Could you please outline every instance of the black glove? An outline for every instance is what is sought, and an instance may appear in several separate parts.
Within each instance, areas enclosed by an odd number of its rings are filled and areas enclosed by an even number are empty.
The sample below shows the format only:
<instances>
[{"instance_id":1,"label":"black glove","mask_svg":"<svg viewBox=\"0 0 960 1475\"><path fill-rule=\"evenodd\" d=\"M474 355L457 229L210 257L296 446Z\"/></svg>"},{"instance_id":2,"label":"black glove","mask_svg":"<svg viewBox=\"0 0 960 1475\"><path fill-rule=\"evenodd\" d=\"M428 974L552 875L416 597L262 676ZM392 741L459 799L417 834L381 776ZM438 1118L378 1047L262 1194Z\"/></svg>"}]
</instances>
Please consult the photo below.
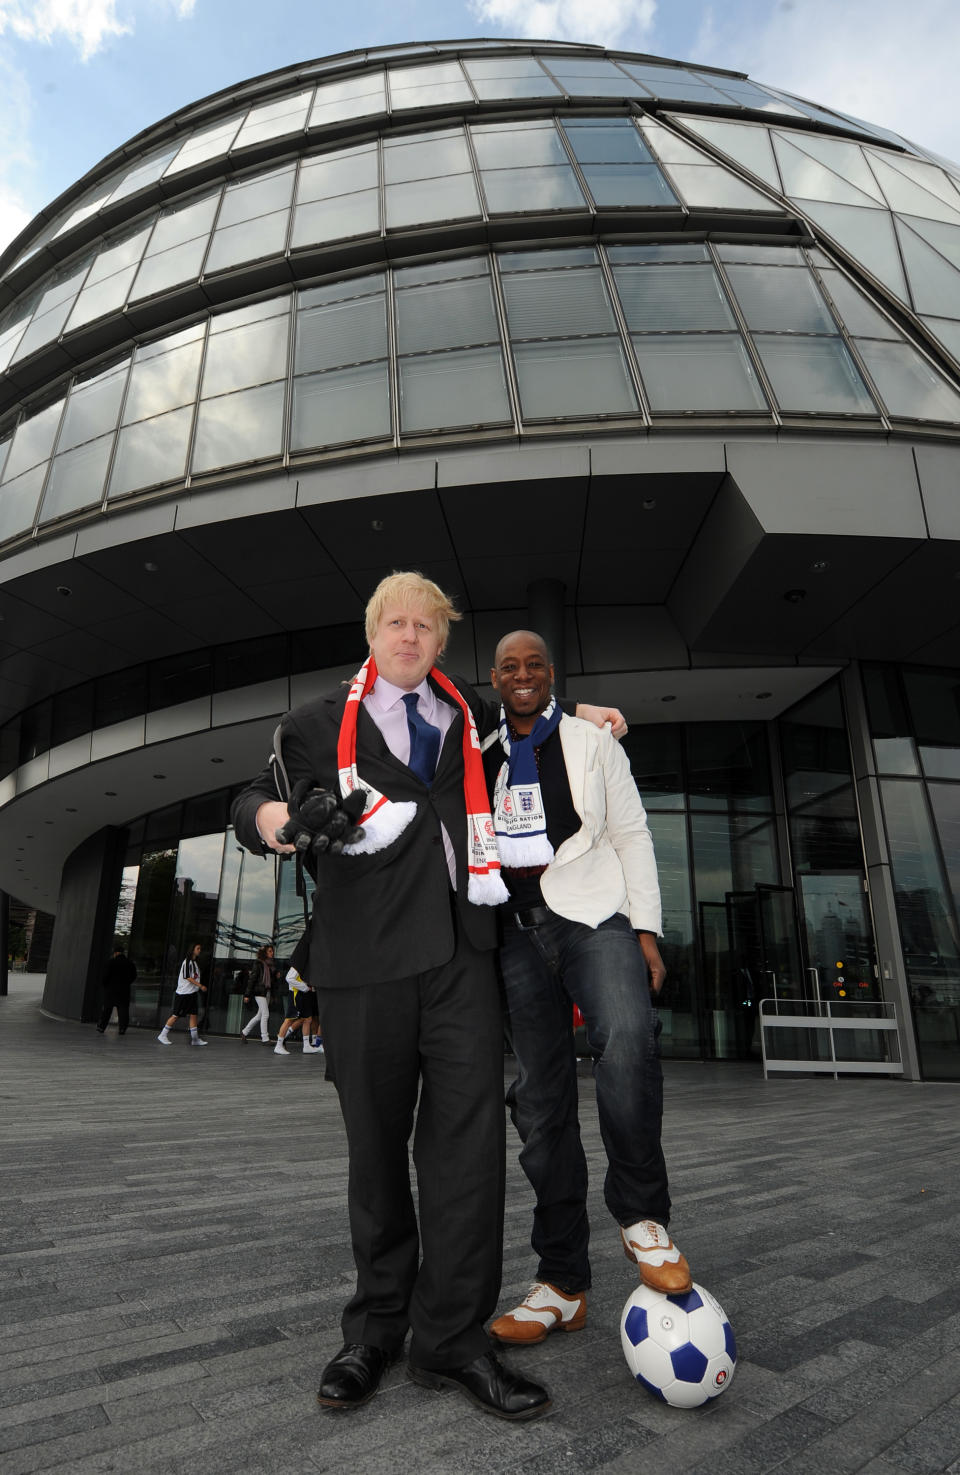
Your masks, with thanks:
<instances>
[{"instance_id":1,"label":"black glove","mask_svg":"<svg viewBox=\"0 0 960 1475\"><path fill-rule=\"evenodd\" d=\"M367 796L363 790L357 790L342 801L333 791L313 786L309 780L300 780L295 785L288 801L289 819L274 835L281 844L293 844L299 852L312 851L316 856L328 851L332 855L339 854L345 846L353 844L362 839L365 831L356 824L363 812Z\"/></svg>"}]
</instances>

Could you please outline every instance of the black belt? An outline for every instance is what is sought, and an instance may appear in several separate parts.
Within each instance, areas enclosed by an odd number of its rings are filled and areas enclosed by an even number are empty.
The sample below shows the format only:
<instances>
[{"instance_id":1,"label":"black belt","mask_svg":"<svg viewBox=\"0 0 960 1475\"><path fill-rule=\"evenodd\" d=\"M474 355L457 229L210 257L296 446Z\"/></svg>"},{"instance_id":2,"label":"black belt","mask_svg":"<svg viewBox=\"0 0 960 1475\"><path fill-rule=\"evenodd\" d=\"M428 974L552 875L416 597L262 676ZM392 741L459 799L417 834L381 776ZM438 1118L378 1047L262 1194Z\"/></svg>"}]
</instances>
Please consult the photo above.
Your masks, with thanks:
<instances>
[{"instance_id":1,"label":"black belt","mask_svg":"<svg viewBox=\"0 0 960 1475\"><path fill-rule=\"evenodd\" d=\"M553 914L547 906L537 906L519 910L514 910L511 914L515 924L519 930L530 930L547 922Z\"/></svg>"}]
</instances>

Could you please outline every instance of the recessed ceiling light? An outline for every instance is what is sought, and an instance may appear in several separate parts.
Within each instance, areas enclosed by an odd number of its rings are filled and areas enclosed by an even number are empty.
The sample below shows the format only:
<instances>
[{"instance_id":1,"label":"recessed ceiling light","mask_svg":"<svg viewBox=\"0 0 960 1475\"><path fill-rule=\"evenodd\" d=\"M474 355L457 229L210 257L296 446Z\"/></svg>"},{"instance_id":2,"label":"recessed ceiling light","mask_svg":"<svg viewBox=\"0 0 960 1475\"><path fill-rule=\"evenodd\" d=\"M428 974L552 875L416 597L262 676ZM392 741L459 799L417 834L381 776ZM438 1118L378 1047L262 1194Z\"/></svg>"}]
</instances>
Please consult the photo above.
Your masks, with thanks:
<instances>
[{"instance_id":1,"label":"recessed ceiling light","mask_svg":"<svg viewBox=\"0 0 960 1475\"><path fill-rule=\"evenodd\" d=\"M810 566L811 571L818 574L825 572L830 568L830 562L824 558L813 562Z\"/></svg>"},{"instance_id":2,"label":"recessed ceiling light","mask_svg":"<svg viewBox=\"0 0 960 1475\"><path fill-rule=\"evenodd\" d=\"M759 700L769 699L773 694L769 691L762 691L757 693L756 694L756 699Z\"/></svg>"},{"instance_id":3,"label":"recessed ceiling light","mask_svg":"<svg viewBox=\"0 0 960 1475\"><path fill-rule=\"evenodd\" d=\"M641 504L643 510L652 510L656 508L657 504L657 499L652 497L643 500Z\"/></svg>"},{"instance_id":4,"label":"recessed ceiling light","mask_svg":"<svg viewBox=\"0 0 960 1475\"><path fill-rule=\"evenodd\" d=\"M145 570L151 573L155 573L159 571L159 566L156 562L150 561L146 561L143 566Z\"/></svg>"},{"instance_id":5,"label":"recessed ceiling light","mask_svg":"<svg viewBox=\"0 0 960 1475\"><path fill-rule=\"evenodd\" d=\"M224 761L222 757L211 757L210 762L213 764L222 764Z\"/></svg>"},{"instance_id":6,"label":"recessed ceiling light","mask_svg":"<svg viewBox=\"0 0 960 1475\"><path fill-rule=\"evenodd\" d=\"M384 522L379 519L373 519L371 522L371 528L375 531L380 532L384 530Z\"/></svg>"},{"instance_id":7,"label":"recessed ceiling light","mask_svg":"<svg viewBox=\"0 0 960 1475\"><path fill-rule=\"evenodd\" d=\"M785 601L792 603L797 603L801 602L805 599L807 591L801 588L793 588L784 592L783 597Z\"/></svg>"},{"instance_id":8,"label":"recessed ceiling light","mask_svg":"<svg viewBox=\"0 0 960 1475\"><path fill-rule=\"evenodd\" d=\"M660 697L662 702L672 702L676 700L676 696L671 694Z\"/></svg>"},{"instance_id":9,"label":"recessed ceiling light","mask_svg":"<svg viewBox=\"0 0 960 1475\"><path fill-rule=\"evenodd\" d=\"M157 780L164 780L166 777L166 775L162 773L154 773L153 778Z\"/></svg>"},{"instance_id":10,"label":"recessed ceiling light","mask_svg":"<svg viewBox=\"0 0 960 1475\"><path fill-rule=\"evenodd\" d=\"M65 812L70 813L78 813L77 809L74 807L66 807Z\"/></svg>"},{"instance_id":11,"label":"recessed ceiling light","mask_svg":"<svg viewBox=\"0 0 960 1475\"><path fill-rule=\"evenodd\" d=\"M107 797L116 797L117 791L104 791L104 795Z\"/></svg>"},{"instance_id":12,"label":"recessed ceiling light","mask_svg":"<svg viewBox=\"0 0 960 1475\"><path fill-rule=\"evenodd\" d=\"M57 592L63 597L67 597L71 596L73 591L69 586L63 585L59 585L57 588Z\"/></svg>"}]
</instances>

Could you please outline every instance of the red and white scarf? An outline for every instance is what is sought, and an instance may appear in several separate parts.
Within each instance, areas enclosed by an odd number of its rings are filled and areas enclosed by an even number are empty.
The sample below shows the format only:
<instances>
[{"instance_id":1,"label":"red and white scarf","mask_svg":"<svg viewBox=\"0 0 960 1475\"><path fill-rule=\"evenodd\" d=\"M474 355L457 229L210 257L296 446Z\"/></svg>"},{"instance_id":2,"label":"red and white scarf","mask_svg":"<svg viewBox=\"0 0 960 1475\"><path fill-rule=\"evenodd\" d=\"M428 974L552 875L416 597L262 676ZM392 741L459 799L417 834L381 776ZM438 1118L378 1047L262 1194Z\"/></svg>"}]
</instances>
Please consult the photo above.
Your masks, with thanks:
<instances>
[{"instance_id":1,"label":"red and white scarf","mask_svg":"<svg viewBox=\"0 0 960 1475\"><path fill-rule=\"evenodd\" d=\"M428 674L464 715L463 737L464 795L467 824L468 900L477 905L498 905L510 897L501 877L500 861L488 800L479 739L471 709L453 683L434 666ZM364 839L345 848L343 856L374 853L390 845L412 821L418 807L414 801L392 802L358 774L356 760L356 735L359 705L373 687L379 673L372 653L361 667L350 686L339 731L337 757L340 789L343 798L359 789L366 794L366 806L359 823L365 829Z\"/></svg>"}]
</instances>

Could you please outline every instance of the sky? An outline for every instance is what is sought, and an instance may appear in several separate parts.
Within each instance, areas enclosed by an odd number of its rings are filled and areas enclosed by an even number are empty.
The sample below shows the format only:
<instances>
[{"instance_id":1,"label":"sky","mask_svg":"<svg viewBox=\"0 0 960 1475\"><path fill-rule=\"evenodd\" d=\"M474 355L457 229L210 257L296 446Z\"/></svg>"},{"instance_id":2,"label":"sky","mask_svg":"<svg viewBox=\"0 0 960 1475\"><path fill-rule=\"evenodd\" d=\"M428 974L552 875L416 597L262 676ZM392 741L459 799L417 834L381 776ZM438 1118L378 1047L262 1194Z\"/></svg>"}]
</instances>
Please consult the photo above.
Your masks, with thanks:
<instances>
[{"instance_id":1,"label":"sky","mask_svg":"<svg viewBox=\"0 0 960 1475\"><path fill-rule=\"evenodd\" d=\"M44 207L105 156L153 123L202 97L273 69L366 46L479 36L579 40L744 72L753 78L887 127L948 158L960 160L960 106L957 102L956 66L960 51L960 7L955 0L697 0L363 0L362 5L324 0L33 0L0 0L0 250Z\"/></svg>"}]
</instances>

